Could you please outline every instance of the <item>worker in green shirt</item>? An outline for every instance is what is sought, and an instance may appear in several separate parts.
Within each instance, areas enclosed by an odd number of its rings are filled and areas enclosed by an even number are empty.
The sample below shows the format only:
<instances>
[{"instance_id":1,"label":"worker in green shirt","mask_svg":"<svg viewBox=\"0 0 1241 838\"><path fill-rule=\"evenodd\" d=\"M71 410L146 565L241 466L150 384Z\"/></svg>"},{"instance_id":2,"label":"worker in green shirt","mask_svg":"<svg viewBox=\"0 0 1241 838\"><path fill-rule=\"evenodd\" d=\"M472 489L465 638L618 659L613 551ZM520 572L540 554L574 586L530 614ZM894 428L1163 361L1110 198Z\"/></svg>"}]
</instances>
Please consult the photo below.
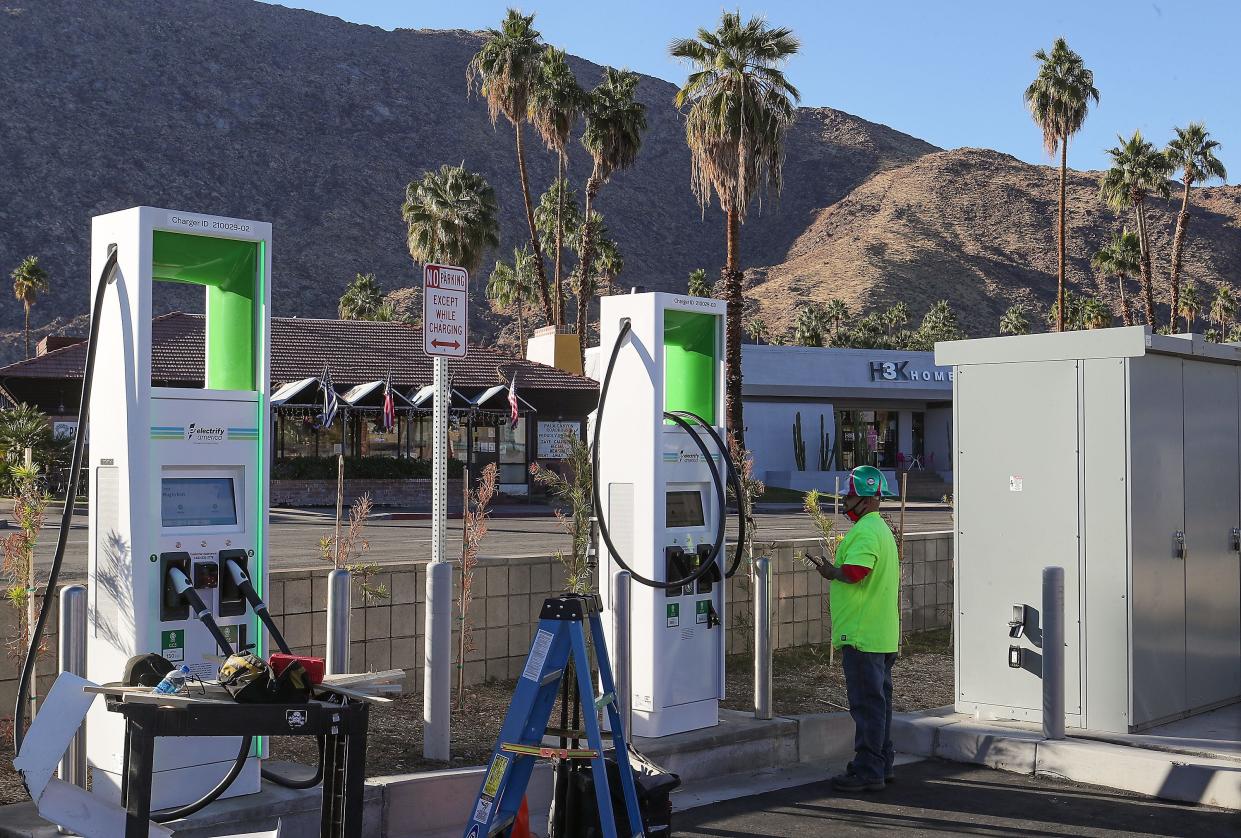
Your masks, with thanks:
<instances>
[{"instance_id":1,"label":"worker in green shirt","mask_svg":"<svg viewBox=\"0 0 1241 838\"><path fill-rule=\"evenodd\" d=\"M841 650L850 713L855 723L855 756L845 773L832 778L833 788L843 791L881 791L893 778L894 750L890 735L892 712L892 670L898 646L899 626L898 584L900 571L897 546L891 530L878 512L882 497L892 497L882 472L870 465L853 469L843 507L846 515L854 524L836 548L835 563L822 559L816 562L820 575L830 581L830 603L833 647Z\"/></svg>"}]
</instances>

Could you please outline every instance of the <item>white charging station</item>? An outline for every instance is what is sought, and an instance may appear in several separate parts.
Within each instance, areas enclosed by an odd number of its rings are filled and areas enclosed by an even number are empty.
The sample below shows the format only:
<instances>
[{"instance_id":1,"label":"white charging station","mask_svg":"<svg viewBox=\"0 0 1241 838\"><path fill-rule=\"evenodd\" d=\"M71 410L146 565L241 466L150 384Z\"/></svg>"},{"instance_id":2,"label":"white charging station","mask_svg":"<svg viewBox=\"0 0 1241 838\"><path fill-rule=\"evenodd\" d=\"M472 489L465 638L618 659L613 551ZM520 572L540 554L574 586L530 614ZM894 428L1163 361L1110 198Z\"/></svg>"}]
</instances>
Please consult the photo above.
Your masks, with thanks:
<instances>
[{"instance_id":1,"label":"white charging station","mask_svg":"<svg viewBox=\"0 0 1241 838\"><path fill-rule=\"evenodd\" d=\"M635 572L662 582L686 578L710 552L723 510L705 457L686 431L664 418L664 411L686 410L699 415L723 437L725 301L662 293L605 296L601 301L600 363L605 366L626 318L631 324L616 357L603 424L599 426L599 490L613 544ZM724 582L706 574L692 585L664 590L633 584L630 614L630 671L634 736L658 737L717 725L719 701L724 695L725 607ZM606 550L600 550L599 581L603 603L611 603L612 573L621 568ZM722 479L727 465L713 447L712 457Z\"/></svg>"},{"instance_id":2,"label":"white charging station","mask_svg":"<svg viewBox=\"0 0 1241 838\"><path fill-rule=\"evenodd\" d=\"M88 678L97 683L118 682L131 655L154 652L206 679L215 677L221 651L210 633L169 585L169 570L183 570L234 647L250 645L262 657L265 641L259 623L223 566L226 558L243 562L260 595L266 594L270 448L269 387L270 223L140 207L96 217L92 227L92 275L100 273L114 244L118 254L116 280L104 293L90 412L90 460ZM204 389L152 387L152 293L155 281L205 286ZM157 740L152 805L157 808L181 805L200 798L220 781L237 757L238 737ZM96 702L87 720L87 754L95 793L119 801L125 720ZM226 797L259 791L261 740L256 740L250 758Z\"/></svg>"}]
</instances>

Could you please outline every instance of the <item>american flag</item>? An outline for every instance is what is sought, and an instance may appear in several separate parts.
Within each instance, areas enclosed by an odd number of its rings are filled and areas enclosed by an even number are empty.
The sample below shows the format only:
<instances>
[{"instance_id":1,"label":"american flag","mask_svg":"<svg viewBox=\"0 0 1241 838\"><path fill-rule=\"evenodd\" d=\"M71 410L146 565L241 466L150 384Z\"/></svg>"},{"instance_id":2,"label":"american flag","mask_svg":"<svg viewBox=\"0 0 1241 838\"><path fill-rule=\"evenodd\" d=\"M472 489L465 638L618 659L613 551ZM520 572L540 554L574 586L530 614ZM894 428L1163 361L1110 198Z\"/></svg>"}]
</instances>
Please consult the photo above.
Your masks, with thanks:
<instances>
[{"instance_id":1,"label":"american flag","mask_svg":"<svg viewBox=\"0 0 1241 838\"><path fill-rule=\"evenodd\" d=\"M323 396L323 410L316 418L320 428L328 428L333 424L339 407L339 402L330 375L330 371L326 367L320 382Z\"/></svg>"},{"instance_id":2,"label":"american flag","mask_svg":"<svg viewBox=\"0 0 1241 838\"><path fill-rule=\"evenodd\" d=\"M508 401L510 408L511 429L515 429L518 423L519 416L518 411L518 400L515 389L516 381L516 374L514 371L508 392Z\"/></svg>"},{"instance_id":3,"label":"american flag","mask_svg":"<svg viewBox=\"0 0 1241 838\"><path fill-rule=\"evenodd\" d=\"M391 378L390 371L384 385L384 393L382 417L382 427L385 433L391 431L395 424L396 419L394 399L391 387Z\"/></svg>"}]
</instances>

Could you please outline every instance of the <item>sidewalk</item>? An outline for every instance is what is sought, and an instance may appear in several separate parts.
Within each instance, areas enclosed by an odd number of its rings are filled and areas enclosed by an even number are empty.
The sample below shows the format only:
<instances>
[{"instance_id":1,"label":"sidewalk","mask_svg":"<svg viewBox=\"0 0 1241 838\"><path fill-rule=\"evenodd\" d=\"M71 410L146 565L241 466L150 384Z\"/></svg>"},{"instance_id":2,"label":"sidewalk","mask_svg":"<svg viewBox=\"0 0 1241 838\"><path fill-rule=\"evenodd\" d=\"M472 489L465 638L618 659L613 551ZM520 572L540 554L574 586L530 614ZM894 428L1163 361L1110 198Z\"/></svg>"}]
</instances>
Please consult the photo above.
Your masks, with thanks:
<instances>
[{"instance_id":1,"label":"sidewalk","mask_svg":"<svg viewBox=\"0 0 1241 838\"><path fill-rule=\"evenodd\" d=\"M1143 734L1119 735L1069 729L1066 740L1044 740L1040 726L1017 722L979 719L944 708L919 713L894 715L892 736L897 749L903 753L975 764L1022 774L1071 780L1174 801L1197 803L1241 811L1241 703L1165 725Z\"/></svg>"}]
</instances>

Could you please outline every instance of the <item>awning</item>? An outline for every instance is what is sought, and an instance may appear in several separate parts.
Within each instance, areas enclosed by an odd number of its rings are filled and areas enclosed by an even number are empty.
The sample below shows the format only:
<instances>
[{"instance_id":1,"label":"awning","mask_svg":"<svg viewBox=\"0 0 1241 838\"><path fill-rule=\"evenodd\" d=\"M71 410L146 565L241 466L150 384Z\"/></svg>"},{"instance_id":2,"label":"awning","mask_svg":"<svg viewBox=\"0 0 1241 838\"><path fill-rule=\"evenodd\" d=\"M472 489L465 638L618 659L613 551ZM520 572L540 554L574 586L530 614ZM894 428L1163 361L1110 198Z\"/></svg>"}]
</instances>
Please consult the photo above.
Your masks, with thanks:
<instances>
[{"instance_id":1,"label":"awning","mask_svg":"<svg viewBox=\"0 0 1241 838\"><path fill-rule=\"evenodd\" d=\"M355 386L339 398L351 407L383 407L383 396L384 380L377 380ZM394 388L392 392L397 407L413 407L409 399Z\"/></svg>"},{"instance_id":2,"label":"awning","mask_svg":"<svg viewBox=\"0 0 1241 838\"><path fill-rule=\"evenodd\" d=\"M418 408L432 408L434 401L435 386L433 384L422 387L408 400L412 406ZM474 406L473 402L454 388L450 388L449 410L466 410Z\"/></svg>"},{"instance_id":3,"label":"awning","mask_svg":"<svg viewBox=\"0 0 1241 838\"><path fill-rule=\"evenodd\" d=\"M480 408L485 408L487 402L495 398L498 394L507 392L509 385L505 384L500 384L487 389L475 398L472 402L475 407ZM538 411L518 393L517 399L520 404L525 406L527 412L533 413ZM508 407L507 395L501 401L502 405L506 408Z\"/></svg>"},{"instance_id":4,"label":"awning","mask_svg":"<svg viewBox=\"0 0 1241 838\"><path fill-rule=\"evenodd\" d=\"M306 391L312 388L317 392L320 388L320 381L318 377L310 377L283 385L272 394L270 401L271 407L280 407L292 401ZM309 400L304 402L299 401L295 404L313 405Z\"/></svg>"}]
</instances>

